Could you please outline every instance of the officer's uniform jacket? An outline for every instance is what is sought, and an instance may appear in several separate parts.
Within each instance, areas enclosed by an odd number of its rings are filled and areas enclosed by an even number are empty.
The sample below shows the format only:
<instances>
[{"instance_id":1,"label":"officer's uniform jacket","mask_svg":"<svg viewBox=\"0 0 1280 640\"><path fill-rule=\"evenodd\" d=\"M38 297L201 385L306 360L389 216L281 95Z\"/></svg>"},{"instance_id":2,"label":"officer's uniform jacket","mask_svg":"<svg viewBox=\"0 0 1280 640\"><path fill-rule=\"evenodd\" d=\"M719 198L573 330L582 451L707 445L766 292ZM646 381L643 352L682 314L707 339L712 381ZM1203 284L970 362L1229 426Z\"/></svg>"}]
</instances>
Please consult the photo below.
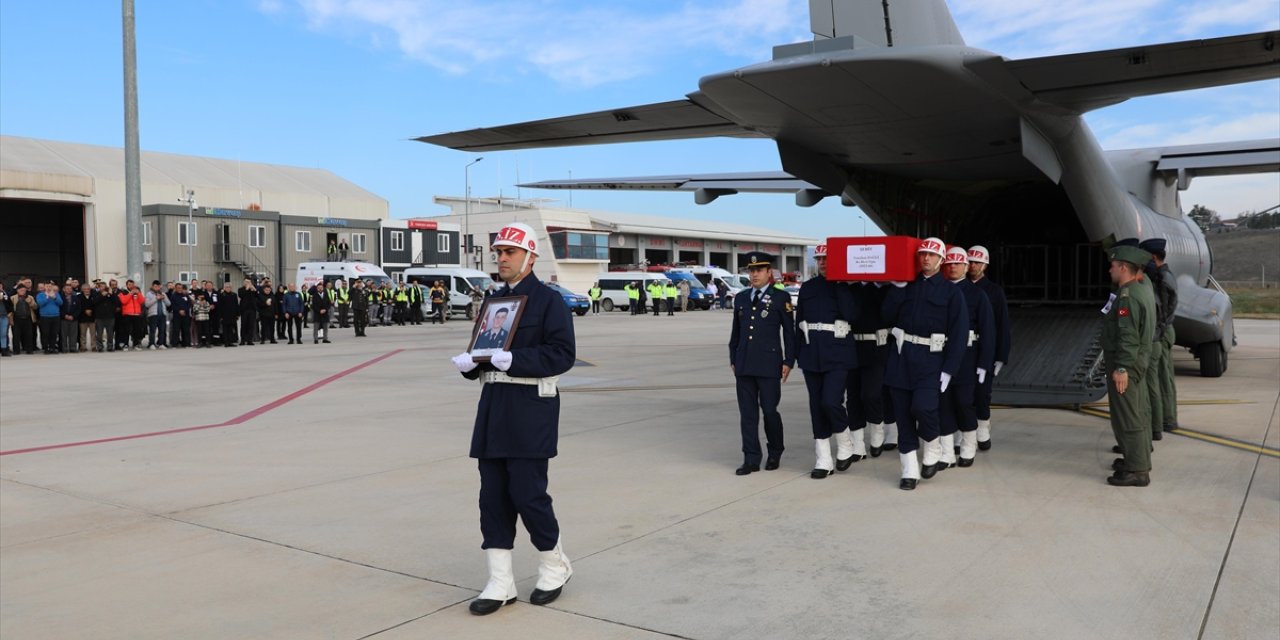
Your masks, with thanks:
<instances>
[{"instance_id":1,"label":"officer's uniform jacket","mask_svg":"<svg viewBox=\"0 0 1280 640\"><path fill-rule=\"evenodd\" d=\"M469 455L474 458L551 458L557 454L560 397L540 397L537 385L485 383L481 392ZM576 345L571 313L561 297L530 273L512 290L504 286L498 296L529 296L510 346L513 361L506 375L527 378L541 378L562 375L571 369L576 359ZM463 376L475 380L484 372L498 371L489 363L483 363Z\"/></svg>"},{"instance_id":2,"label":"officer's uniform jacket","mask_svg":"<svg viewBox=\"0 0 1280 640\"><path fill-rule=\"evenodd\" d=\"M804 283L800 288L795 316L796 331L797 363L805 371L820 372L851 369L857 366L857 356L852 329L852 322L857 316L857 307L853 292L848 285L828 280L822 276L815 276ZM837 339L835 332L827 330L816 330L811 326L806 330L803 323L833 325L837 320L851 324L847 335Z\"/></svg>"},{"instance_id":3,"label":"officer's uniform jacket","mask_svg":"<svg viewBox=\"0 0 1280 640\"><path fill-rule=\"evenodd\" d=\"M758 289L752 288L744 289L736 295L734 305L734 318L729 345L730 362L737 376L780 377L782 365L794 366L795 358L794 344L795 332L790 296L787 292L771 287L765 287L760 304L752 305L752 297Z\"/></svg>"},{"instance_id":4,"label":"officer's uniform jacket","mask_svg":"<svg viewBox=\"0 0 1280 640\"><path fill-rule=\"evenodd\" d=\"M505 345L509 331L503 328L499 328L496 332L486 331L477 338L475 349L502 349Z\"/></svg>"},{"instance_id":5,"label":"officer's uniform jacket","mask_svg":"<svg viewBox=\"0 0 1280 640\"><path fill-rule=\"evenodd\" d=\"M363 287L355 287L350 290L350 299L351 305L354 310L368 310L369 304L369 297L366 291Z\"/></svg>"},{"instance_id":6,"label":"officer's uniform jacket","mask_svg":"<svg viewBox=\"0 0 1280 640\"><path fill-rule=\"evenodd\" d=\"M1116 368L1123 367L1128 371L1131 383L1144 380L1148 370L1156 321L1155 302L1151 287L1136 280L1118 288L1103 325L1102 342L1107 374L1111 374Z\"/></svg>"},{"instance_id":7,"label":"officer's uniform jacket","mask_svg":"<svg viewBox=\"0 0 1280 640\"><path fill-rule=\"evenodd\" d=\"M989 277L985 276L973 284L986 293L992 308L995 327L994 354L994 361L1008 364L1011 350L1011 323L1006 296L1002 288Z\"/></svg>"},{"instance_id":8,"label":"officer's uniform jacket","mask_svg":"<svg viewBox=\"0 0 1280 640\"><path fill-rule=\"evenodd\" d=\"M1167 329L1173 325L1178 299L1176 285L1176 280L1167 263L1155 269L1153 262L1146 270L1147 276L1153 286L1156 305L1156 332L1153 340L1158 342L1164 339Z\"/></svg>"},{"instance_id":9,"label":"officer's uniform jacket","mask_svg":"<svg viewBox=\"0 0 1280 640\"><path fill-rule=\"evenodd\" d=\"M966 304L960 289L938 273L927 279L921 274L905 287L893 287L887 292L882 308L882 314L892 327L902 329L906 334L927 338L934 334L944 334L946 339L942 352L931 352L928 346L904 343L900 352L893 334L889 339L889 351L884 381L887 386L903 389L939 388L941 372L953 377L957 374L965 351L969 328Z\"/></svg>"},{"instance_id":10,"label":"officer's uniform jacket","mask_svg":"<svg viewBox=\"0 0 1280 640\"><path fill-rule=\"evenodd\" d=\"M885 344L879 344L874 340L857 340L855 336L859 335L866 336L875 335L878 331L887 330L891 326L882 318L882 305L890 285L878 286L868 283L852 283L847 286L854 298L857 314L851 322L852 327L851 338L855 338L856 366L865 367L878 363L883 366L887 341L887 332L885 336Z\"/></svg>"},{"instance_id":11,"label":"officer's uniform jacket","mask_svg":"<svg viewBox=\"0 0 1280 640\"><path fill-rule=\"evenodd\" d=\"M977 335L977 340L973 345L966 348L959 370L959 376L976 378L976 368L982 368L987 372L987 376L993 376L993 368L996 332L994 324L994 314L989 300L984 291L965 278L955 283L960 289L965 299L970 330Z\"/></svg>"}]
</instances>

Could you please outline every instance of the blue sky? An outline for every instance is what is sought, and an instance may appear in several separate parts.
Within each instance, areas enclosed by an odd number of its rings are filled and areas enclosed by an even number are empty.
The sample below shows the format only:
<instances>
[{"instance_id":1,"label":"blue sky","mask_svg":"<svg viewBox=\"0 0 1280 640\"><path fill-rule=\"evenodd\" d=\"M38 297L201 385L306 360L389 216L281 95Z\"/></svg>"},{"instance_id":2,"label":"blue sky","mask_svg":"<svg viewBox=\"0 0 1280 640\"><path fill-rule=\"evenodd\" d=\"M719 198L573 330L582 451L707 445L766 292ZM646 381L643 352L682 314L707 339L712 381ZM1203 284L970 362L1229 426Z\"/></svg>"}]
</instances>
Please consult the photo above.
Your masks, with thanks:
<instances>
[{"instance_id":1,"label":"blue sky","mask_svg":"<svg viewBox=\"0 0 1280 640\"><path fill-rule=\"evenodd\" d=\"M327 169L389 200L394 218L442 213L432 195L462 195L467 154L410 141L414 136L676 99L695 89L699 77L768 59L772 45L809 39L806 0L710 0L623 2L559 0L136 0L141 146L148 150ZM113 146L123 143L120 2L100 0L0 0L0 133ZM1276 29L1280 23L1280 0L1116 0L1072 3L1059 0L951 0L950 5L967 44L1017 58ZM471 170L472 195L516 195L515 182L546 179L779 169L770 141L715 139L493 153ZM1271 81L1139 99L1092 113L1087 118L1105 149L1280 137L1280 82ZM812 209L796 209L789 196L739 195L699 208L688 194L578 192L572 196L575 207L739 221L815 237L863 233L863 217L829 200ZM1196 180L1183 204L1202 203L1226 215L1280 204L1280 177L1269 175ZM523 197L567 198L564 192L523 190Z\"/></svg>"}]
</instances>

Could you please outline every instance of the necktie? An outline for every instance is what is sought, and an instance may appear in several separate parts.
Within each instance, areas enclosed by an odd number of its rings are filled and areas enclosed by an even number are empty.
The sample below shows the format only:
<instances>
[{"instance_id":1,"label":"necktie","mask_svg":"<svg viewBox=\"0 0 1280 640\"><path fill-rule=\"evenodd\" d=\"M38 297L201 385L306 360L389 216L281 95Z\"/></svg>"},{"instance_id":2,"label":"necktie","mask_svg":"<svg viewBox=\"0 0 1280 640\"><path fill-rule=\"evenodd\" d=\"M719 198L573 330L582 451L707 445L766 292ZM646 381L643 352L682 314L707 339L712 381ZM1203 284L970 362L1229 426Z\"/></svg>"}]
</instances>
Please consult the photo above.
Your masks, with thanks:
<instances>
[{"instance_id":1,"label":"necktie","mask_svg":"<svg viewBox=\"0 0 1280 640\"><path fill-rule=\"evenodd\" d=\"M757 306L760 301L762 293L758 289L754 291L753 300L753 306Z\"/></svg>"}]
</instances>

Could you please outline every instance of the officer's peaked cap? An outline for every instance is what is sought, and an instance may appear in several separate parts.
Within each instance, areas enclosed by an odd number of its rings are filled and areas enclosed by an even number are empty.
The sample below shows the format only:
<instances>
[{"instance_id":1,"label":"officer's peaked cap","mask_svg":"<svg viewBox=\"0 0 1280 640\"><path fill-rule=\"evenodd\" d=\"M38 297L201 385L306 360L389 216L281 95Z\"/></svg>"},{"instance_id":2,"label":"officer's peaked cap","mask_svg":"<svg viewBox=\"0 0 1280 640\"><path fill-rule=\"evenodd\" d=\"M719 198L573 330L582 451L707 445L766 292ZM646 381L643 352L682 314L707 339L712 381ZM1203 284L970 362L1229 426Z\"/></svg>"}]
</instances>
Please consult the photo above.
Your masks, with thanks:
<instances>
[{"instance_id":1,"label":"officer's peaked cap","mask_svg":"<svg viewBox=\"0 0 1280 640\"><path fill-rule=\"evenodd\" d=\"M1109 260L1126 262L1134 265L1140 267L1147 264L1151 259L1151 254L1135 246L1118 244L1111 249L1108 255Z\"/></svg>"},{"instance_id":2,"label":"officer's peaked cap","mask_svg":"<svg viewBox=\"0 0 1280 640\"><path fill-rule=\"evenodd\" d=\"M764 267L768 267L772 265L774 258L771 254L760 251L753 251L746 254L747 268Z\"/></svg>"},{"instance_id":3,"label":"officer's peaked cap","mask_svg":"<svg viewBox=\"0 0 1280 640\"><path fill-rule=\"evenodd\" d=\"M1113 247L1127 246L1136 248L1140 245L1138 238L1125 238L1114 243Z\"/></svg>"},{"instance_id":4,"label":"officer's peaked cap","mask_svg":"<svg viewBox=\"0 0 1280 640\"><path fill-rule=\"evenodd\" d=\"M1150 238L1143 241L1138 245L1140 249L1153 253L1161 252L1165 252L1167 241L1163 238Z\"/></svg>"}]
</instances>

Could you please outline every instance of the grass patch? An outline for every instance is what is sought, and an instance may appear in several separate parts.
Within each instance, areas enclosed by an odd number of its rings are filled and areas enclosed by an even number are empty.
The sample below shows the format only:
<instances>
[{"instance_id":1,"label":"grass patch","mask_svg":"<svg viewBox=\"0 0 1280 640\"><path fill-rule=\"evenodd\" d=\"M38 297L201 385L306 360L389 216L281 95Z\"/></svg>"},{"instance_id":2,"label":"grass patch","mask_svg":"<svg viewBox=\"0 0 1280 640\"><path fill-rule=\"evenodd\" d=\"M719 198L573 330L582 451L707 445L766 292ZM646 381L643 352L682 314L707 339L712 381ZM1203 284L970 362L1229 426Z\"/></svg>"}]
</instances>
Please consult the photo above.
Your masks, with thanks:
<instances>
[{"instance_id":1,"label":"grass patch","mask_svg":"<svg viewBox=\"0 0 1280 640\"><path fill-rule=\"evenodd\" d=\"M1280 318L1280 288L1229 288L1227 291L1232 301L1235 317L1274 319Z\"/></svg>"}]
</instances>

